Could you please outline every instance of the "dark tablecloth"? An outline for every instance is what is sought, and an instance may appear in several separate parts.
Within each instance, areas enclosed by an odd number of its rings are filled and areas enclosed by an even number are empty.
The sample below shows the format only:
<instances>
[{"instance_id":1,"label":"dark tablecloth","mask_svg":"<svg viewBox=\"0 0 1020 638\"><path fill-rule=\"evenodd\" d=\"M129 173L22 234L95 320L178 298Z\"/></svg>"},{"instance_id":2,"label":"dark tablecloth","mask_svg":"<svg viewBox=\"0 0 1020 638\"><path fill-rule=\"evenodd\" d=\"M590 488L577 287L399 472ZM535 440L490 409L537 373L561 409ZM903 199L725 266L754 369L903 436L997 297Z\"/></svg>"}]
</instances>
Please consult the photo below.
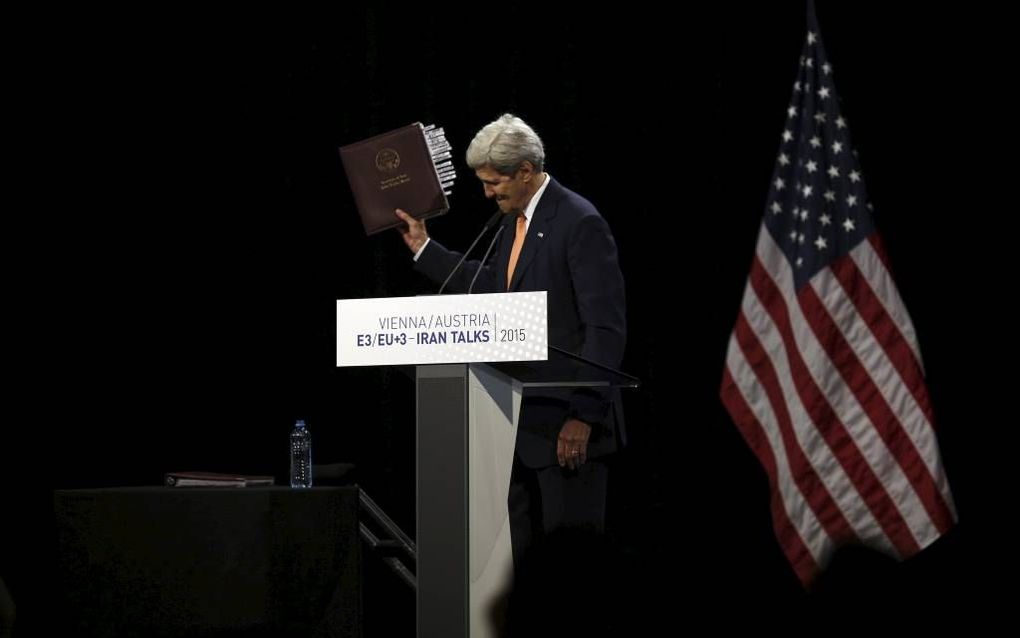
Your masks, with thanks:
<instances>
[{"instance_id":1,"label":"dark tablecloth","mask_svg":"<svg viewBox=\"0 0 1020 638\"><path fill-rule=\"evenodd\" d=\"M177 488L153 487L55 491L54 500L57 529L61 624L75 635L106 636L136 635L141 636L360 636L360 545L358 531L358 487L295 489L284 487L246 488Z\"/></svg>"}]
</instances>

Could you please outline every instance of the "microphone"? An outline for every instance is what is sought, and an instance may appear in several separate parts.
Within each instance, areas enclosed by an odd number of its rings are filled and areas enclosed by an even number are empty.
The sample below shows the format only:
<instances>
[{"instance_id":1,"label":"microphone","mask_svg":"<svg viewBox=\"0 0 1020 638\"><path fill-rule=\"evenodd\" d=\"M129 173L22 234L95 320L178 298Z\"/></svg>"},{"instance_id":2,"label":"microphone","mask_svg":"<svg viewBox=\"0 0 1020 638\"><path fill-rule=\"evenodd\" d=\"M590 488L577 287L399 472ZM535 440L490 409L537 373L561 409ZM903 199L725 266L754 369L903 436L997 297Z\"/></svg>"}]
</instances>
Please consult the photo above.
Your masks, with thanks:
<instances>
[{"instance_id":1,"label":"microphone","mask_svg":"<svg viewBox=\"0 0 1020 638\"><path fill-rule=\"evenodd\" d=\"M470 284L467 290L467 294L471 294L472 290L479 275L482 271L487 260L498 238L505 228L506 224L500 224L490 243Z\"/></svg>"},{"instance_id":2,"label":"microphone","mask_svg":"<svg viewBox=\"0 0 1020 638\"><path fill-rule=\"evenodd\" d=\"M500 219L503 215L501 211L497 210L487 222L481 231L465 252L446 278L440 288L437 294L441 294L454 274L458 271L467 257L485 233L498 223Z\"/></svg>"}]
</instances>

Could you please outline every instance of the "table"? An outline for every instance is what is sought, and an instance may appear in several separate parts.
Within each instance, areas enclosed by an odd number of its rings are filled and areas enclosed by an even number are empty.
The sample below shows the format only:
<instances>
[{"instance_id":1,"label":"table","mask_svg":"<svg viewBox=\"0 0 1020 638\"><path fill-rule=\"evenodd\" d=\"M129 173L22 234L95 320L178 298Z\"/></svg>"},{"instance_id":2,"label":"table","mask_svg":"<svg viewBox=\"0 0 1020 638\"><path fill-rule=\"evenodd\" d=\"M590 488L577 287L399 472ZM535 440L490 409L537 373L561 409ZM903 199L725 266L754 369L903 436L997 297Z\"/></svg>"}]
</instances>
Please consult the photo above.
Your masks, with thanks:
<instances>
[{"instance_id":1,"label":"table","mask_svg":"<svg viewBox=\"0 0 1020 638\"><path fill-rule=\"evenodd\" d=\"M330 487L295 490L285 487L239 488L192 488L140 487L54 491L62 622L72 635L126 635L171 636L184 635L361 636L361 574L357 487Z\"/></svg>"}]
</instances>

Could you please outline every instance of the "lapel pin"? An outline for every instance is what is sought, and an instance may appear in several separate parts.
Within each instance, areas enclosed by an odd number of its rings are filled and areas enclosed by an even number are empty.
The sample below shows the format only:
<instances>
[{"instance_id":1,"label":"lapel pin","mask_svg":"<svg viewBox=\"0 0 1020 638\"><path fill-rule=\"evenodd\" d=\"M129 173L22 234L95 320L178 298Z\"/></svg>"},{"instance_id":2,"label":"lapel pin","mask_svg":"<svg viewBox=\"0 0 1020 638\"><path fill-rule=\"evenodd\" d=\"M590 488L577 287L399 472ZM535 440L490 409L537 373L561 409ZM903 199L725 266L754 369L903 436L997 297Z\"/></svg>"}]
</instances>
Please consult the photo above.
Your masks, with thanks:
<instances>
[{"instance_id":1,"label":"lapel pin","mask_svg":"<svg viewBox=\"0 0 1020 638\"><path fill-rule=\"evenodd\" d=\"M537 235L539 238L543 238L544 237L544 233L542 232L538 232Z\"/></svg>"}]
</instances>

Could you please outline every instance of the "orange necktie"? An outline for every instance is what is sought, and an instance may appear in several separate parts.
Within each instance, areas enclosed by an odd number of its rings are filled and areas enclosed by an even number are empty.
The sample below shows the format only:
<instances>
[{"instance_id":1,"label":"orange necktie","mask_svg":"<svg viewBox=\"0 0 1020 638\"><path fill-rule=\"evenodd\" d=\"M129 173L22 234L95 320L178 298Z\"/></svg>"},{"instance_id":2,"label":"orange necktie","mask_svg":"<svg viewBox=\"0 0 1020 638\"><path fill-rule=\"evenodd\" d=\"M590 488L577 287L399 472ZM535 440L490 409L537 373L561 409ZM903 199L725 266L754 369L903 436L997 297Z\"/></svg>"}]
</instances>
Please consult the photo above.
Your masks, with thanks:
<instances>
[{"instance_id":1,"label":"orange necktie","mask_svg":"<svg viewBox=\"0 0 1020 638\"><path fill-rule=\"evenodd\" d=\"M522 214L517 216L516 227L516 232L514 241L511 252L507 273L507 290L509 290L513 275L524 241L526 233L526 228L527 218Z\"/></svg>"}]
</instances>

